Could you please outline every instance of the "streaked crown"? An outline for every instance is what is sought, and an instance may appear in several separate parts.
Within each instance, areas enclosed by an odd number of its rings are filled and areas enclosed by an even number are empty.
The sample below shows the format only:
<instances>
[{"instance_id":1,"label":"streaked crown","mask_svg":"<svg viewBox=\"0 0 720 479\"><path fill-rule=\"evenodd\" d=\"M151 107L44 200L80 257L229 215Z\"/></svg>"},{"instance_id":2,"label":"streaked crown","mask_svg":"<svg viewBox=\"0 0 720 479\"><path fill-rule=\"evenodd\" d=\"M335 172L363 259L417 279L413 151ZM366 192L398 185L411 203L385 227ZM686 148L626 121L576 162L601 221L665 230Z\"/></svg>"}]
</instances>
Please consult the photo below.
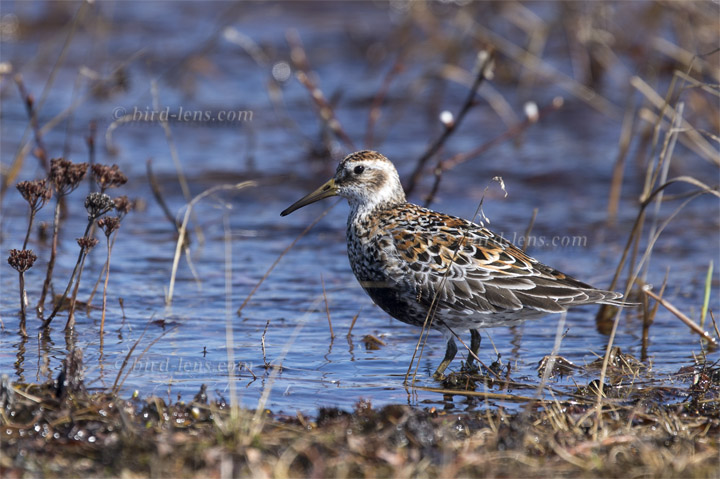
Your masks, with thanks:
<instances>
[{"instance_id":1,"label":"streaked crown","mask_svg":"<svg viewBox=\"0 0 720 479\"><path fill-rule=\"evenodd\" d=\"M396 169L392 162L378 152L367 150L363 150L351 154L341 161L334 177L338 195L345 197L349 202L354 213L367 213L379 207L386 207L406 202L405 195Z\"/></svg>"}]
</instances>

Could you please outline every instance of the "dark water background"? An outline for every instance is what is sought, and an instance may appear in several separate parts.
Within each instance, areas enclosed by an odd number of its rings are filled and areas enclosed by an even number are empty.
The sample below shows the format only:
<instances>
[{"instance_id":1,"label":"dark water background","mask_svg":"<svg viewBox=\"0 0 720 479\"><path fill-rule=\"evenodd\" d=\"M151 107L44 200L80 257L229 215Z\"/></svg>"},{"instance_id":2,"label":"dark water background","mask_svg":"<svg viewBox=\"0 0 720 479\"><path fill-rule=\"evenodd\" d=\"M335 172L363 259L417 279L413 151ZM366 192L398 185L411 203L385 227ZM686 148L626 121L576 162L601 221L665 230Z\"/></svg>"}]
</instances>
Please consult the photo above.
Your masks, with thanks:
<instances>
[{"instance_id":1,"label":"dark water background","mask_svg":"<svg viewBox=\"0 0 720 479\"><path fill-rule=\"evenodd\" d=\"M307 90L292 76L284 80L290 57L286 34L292 28L301 39L318 82L355 146L363 146L371 103L399 55L405 68L392 80L376 126L374 147L390 157L406 179L429 142L442 131L437 115L444 109L458 111L468 88L443 76L459 71L471 79L474 58L488 31L524 47L531 37L511 19L530 18L549 31L541 54L544 65L583 83L585 71L569 36L577 22L590 17L594 29L612 36L616 57L594 86L596 95L589 103L568 92L559 79L535 75L504 54L497 54L495 79L481 88L481 96L500 96L519 122L524 102L532 100L542 107L561 94L566 103L514 140L504 142L481 157L444 174L433 208L471 218L487 186L483 208L492 229L511 239L522 236L535 208L539 209L532 234L547 241L555 236L585 238L585 245L532 247L529 254L598 288L608 286L637 213L649 148L631 143L617 221L607 223L608 194L626 106L645 105L628 80L639 74L663 96L671 79L670 59L646 46L646 40L659 37L679 42L673 11L661 12L659 21L643 20L653 4L530 3L517 13L499 3L408 8L405 4L350 3L270 4L119 2L82 7L77 3L2 2L2 59L39 99L77 14L81 17L39 115L41 126L79 99L79 106L44 137L49 156L87 162L88 123L97 121L98 163L117 163L131 180L112 194L126 194L145 205L124 220L112 256L106 336L100 348L98 309L78 313L75 344L83 350L88 384L100 388L112 386L123 359L144 331L133 358L159 336L124 382L123 391L190 399L204 383L213 394L228 397L233 386L244 405L255 407L264 391L269 391L268 409L312 412L319 406L349 407L363 397L376 404L403 403L463 409L485 404L402 386L420 331L393 320L373 305L355 281L345 254L346 203L337 204L278 264L238 317L236 310L279 255L334 199L280 218L279 211L327 179L347 148L325 132ZM706 195L691 202L660 236L650 261L646 279L658 289L668 271L667 300L698 321L709 261L716 263L710 307L718 312L719 201ZM184 258L180 263L172 306L165 305L177 235L151 194L145 166L149 158L171 211L181 213L185 203L164 131L157 121L129 122L111 132L115 151L109 151L106 132L119 113L153 111L152 82L156 82L161 111L252 111L252 120L237 122L169 122L175 147L193 197L211 186L254 180L258 186L211 196L197 204L195 225L205 235L202 242L193 234L192 259L202 283L197 285ZM52 326L49 342L36 338L37 321L31 313L27 343L18 336L17 276L6 263L0 267L0 371L19 381L42 381L56 376L68 347L62 314ZM548 317L513 328L484 331L481 359L489 365L499 352L516 382L537 386L537 363L553 349L559 317ZM662 307L650 329L646 377L669 383L671 375L703 353L700 340ZM595 328L593 307L568 312L559 354L581 366L603 356L608 338ZM0 80L2 171L6 175L29 123L11 73ZM474 148L506 132L507 126L481 98L440 155L445 158ZM86 215L81 205L90 185L84 185L69 198L54 285L60 291L72 269ZM28 209L13 187L2 198L2 255L22 244ZM717 184L718 168L678 144L668 176L691 175L710 184ZM642 316L631 311L622 317L614 344L638 358L641 354ZM438 387L429 376L445 353L440 336L432 333L419 366L417 386ZM41 259L26 276L31 305L37 300L50 248L34 234L30 246ZM102 267L105 251L103 238L88 260L79 298L85 301ZM569 391L597 375L553 379L553 387ZM430 171L409 199L422 203L433 185ZM36 160L29 155L19 180L43 176ZM265 340L267 362L284 365L278 374L264 368L261 339L269 320ZM227 327L232 331L233 384L228 378ZM361 338L373 334L385 343L377 349L366 348ZM676 201L661 206L658 217L663 222L680 203ZM323 282L335 336L331 340L323 295ZM39 221L51 222L51 205L40 212ZM508 197L490 179L502 176ZM232 285L225 284L227 264L232 267ZM696 126L713 130L698 113ZM282 96L274 105L268 85ZM345 338L355 315L359 316L350 337ZM698 44L711 41L698 30ZM709 362L720 359L716 350L708 354ZM114 78L104 84L91 77Z\"/></svg>"}]
</instances>

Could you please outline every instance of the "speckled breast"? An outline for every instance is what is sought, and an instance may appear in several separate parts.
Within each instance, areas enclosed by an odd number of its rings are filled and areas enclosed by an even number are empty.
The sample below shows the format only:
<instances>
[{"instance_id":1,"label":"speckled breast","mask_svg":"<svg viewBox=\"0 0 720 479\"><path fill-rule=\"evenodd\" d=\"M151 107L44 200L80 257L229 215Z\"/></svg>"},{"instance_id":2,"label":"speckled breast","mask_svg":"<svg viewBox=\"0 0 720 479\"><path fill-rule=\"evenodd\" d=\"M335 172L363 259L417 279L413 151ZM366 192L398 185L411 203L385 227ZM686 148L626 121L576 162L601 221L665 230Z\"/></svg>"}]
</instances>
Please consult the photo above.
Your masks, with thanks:
<instances>
[{"instance_id":1,"label":"speckled breast","mask_svg":"<svg viewBox=\"0 0 720 479\"><path fill-rule=\"evenodd\" d=\"M375 303L388 314L405 323L421 327L428 313L428 308L417 298L417 293L407 286L405 282L396 280L397 276L403 274L384 250L391 240L383 231L370 217L349 223L346 235L348 256L352 270L361 285Z\"/></svg>"}]
</instances>

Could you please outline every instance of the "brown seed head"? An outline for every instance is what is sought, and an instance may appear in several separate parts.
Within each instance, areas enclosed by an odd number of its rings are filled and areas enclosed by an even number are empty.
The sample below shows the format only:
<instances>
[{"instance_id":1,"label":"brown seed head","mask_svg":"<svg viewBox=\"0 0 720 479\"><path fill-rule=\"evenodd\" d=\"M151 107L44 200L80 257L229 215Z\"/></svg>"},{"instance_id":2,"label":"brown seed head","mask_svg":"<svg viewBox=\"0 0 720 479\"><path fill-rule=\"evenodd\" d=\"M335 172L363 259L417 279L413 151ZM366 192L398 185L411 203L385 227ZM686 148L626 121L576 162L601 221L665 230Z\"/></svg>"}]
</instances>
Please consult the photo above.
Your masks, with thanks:
<instances>
[{"instance_id":1,"label":"brown seed head","mask_svg":"<svg viewBox=\"0 0 720 479\"><path fill-rule=\"evenodd\" d=\"M132 208L132 204L126 195L114 198L115 208L121 218L125 216Z\"/></svg>"},{"instance_id":2,"label":"brown seed head","mask_svg":"<svg viewBox=\"0 0 720 479\"><path fill-rule=\"evenodd\" d=\"M22 250L12 249L8 258L8 263L16 270L21 273L23 273L33 266L34 263L37 259L37 257L32 250Z\"/></svg>"},{"instance_id":3,"label":"brown seed head","mask_svg":"<svg viewBox=\"0 0 720 479\"><path fill-rule=\"evenodd\" d=\"M87 195L84 203L85 207L88 212L88 220L94 220L106 213L115 206L113 201L107 194L96 192Z\"/></svg>"},{"instance_id":4,"label":"brown seed head","mask_svg":"<svg viewBox=\"0 0 720 479\"><path fill-rule=\"evenodd\" d=\"M88 251L98 244L99 240L95 238L86 236L81 238L77 238L77 242L80 247L85 250Z\"/></svg>"},{"instance_id":5,"label":"brown seed head","mask_svg":"<svg viewBox=\"0 0 720 479\"><path fill-rule=\"evenodd\" d=\"M99 164L95 164L92 168L94 179L103 192L105 189L117 187L124 185L128 180L127 176L120 171L118 165L114 164L110 166Z\"/></svg>"},{"instance_id":6,"label":"brown seed head","mask_svg":"<svg viewBox=\"0 0 720 479\"><path fill-rule=\"evenodd\" d=\"M77 187L84 177L87 171L88 163L72 163L71 161L60 158L51 160L50 179L58 195L64 195L70 193Z\"/></svg>"},{"instance_id":7,"label":"brown seed head","mask_svg":"<svg viewBox=\"0 0 720 479\"><path fill-rule=\"evenodd\" d=\"M111 217L105 217L100 219L97 224L101 228L102 228L107 238L115 231L119 228L120 224L121 218L117 216Z\"/></svg>"},{"instance_id":8,"label":"brown seed head","mask_svg":"<svg viewBox=\"0 0 720 479\"><path fill-rule=\"evenodd\" d=\"M46 179L41 180L27 181L23 181L15 185L23 197L28 203L32 211L37 211L43 207L52 196L52 190L48 187Z\"/></svg>"}]
</instances>

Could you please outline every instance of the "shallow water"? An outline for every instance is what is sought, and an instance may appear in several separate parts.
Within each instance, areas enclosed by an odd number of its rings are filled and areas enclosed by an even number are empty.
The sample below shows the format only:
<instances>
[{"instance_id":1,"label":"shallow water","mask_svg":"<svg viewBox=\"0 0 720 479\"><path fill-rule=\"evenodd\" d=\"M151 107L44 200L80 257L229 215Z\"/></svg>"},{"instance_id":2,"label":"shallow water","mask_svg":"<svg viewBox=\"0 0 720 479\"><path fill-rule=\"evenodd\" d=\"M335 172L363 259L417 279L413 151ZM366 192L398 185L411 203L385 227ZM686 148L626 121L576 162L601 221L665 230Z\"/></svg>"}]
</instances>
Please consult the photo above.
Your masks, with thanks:
<instances>
[{"instance_id":1,"label":"shallow water","mask_svg":"<svg viewBox=\"0 0 720 479\"><path fill-rule=\"evenodd\" d=\"M17 276L7 265L1 267L0 371L19 381L39 381L55 377L71 344L83 349L88 383L94 387L111 387L130 349L140 339L130 362L139 357L121 390L191 399L203 383L215 394L229 397L233 388L243 404L254 408L265 393L267 409L311 412L320 406L350 407L363 397L377 405L399 403L460 409L475 408L479 402L403 386L420 331L390 318L369 300L352 276L345 252L344 231L348 206L330 199L280 219L279 212L330 176L337 160L322 152L322 130L307 91L293 78L282 84L284 111L276 111L266 90L272 66L288 60L286 29L297 28L325 95L340 93L335 113L354 142L360 146L366 130L368 108L395 56L391 36L407 18L405 13L367 4L354 4L352 15L335 5L308 11L286 5L208 9L205 5L184 3L172 10L152 1L132 10L103 4L87 12L97 29L79 28L40 113L42 125L89 91L86 78L73 94L78 69L83 65L105 76L126 60L127 89L105 96L89 95L72 115L44 137L51 157L61 156L69 134L69 160L87 161L84 139L89 121L98 121L98 163L117 163L131 180L117 192L143 201L147 206L124 219L112 256L105 339L99 345L100 295L96 295L90 315L78 313L75 337L65 337L63 314L54 322L49 338L35 338L37 319L29 318L30 339L23 343L18 334ZM621 129L621 116L600 114L553 83L540 80L520 91L514 81L498 79L493 85L520 118L524 99L533 98L541 107L563 92L565 106L525 132L518 143L507 142L444 175L433 208L471 218L481 198L492 229L510 239L522 236L535 208L539 208L532 234L547 244L530 248L531 256L598 287L608 286L634 221L644 173L641 163L628 161L617 223L606 225L608 192ZM430 140L440 132L433 106L458 111L467 89L449 82L442 93L431 80L419 87L417 80L442 66L441 55L418 48L391 87L376 128L377 148L392 159L405 179ZM177 236L151 194L144 164L149 157L171 211L181 213L184 202L165 134L156 122L124 124L112 133L116 154L107 151L106 131L118 110L148 112L152 104L151 81L156 80L161 104L173 111L253 111L252 122L171 122L173 140L193 196L212 186L255 180L258 186L211 196L197 205L195 225L205 238L192 234L192 260L201 282L196 282L186 261L181 259L171 308L165 306ZM697 321L709 260L718 264L718 201L706 195L691 202L660 236L649 265L647 281L658 288L669 269L666 298ZM3 42L3 59L23 74L27 89L39 97L66 34L65 23L35 4L12 4L19 33ZM552 351L560 317L548 317L513 328L485 330L480 357L488 365L500 354L516 382L538 385L537 362ZM700 339L662 307L651 328L647 362L654 377L666 378L701 354ZM596 331L593 306L571 310L563 321L559 354L580 366L603 356L608 337ZM14 159L28 121L12 78L2 79L2 173ZM447 144L445 155L466 151L502 134L506 128L482 100ZM69 197L55 277L55 290L63 288L76 259L75 240L86 222L82 204L87 185ZM20 247L26 225L26 207L13 187L2 204L2 251ZM641 357L642 316L633 311L623 314L614 343L627 353ZM432 333L419 363L416 386L439 387L429 376L445 353L440 335ZM702 179L717 177L716 169L679 145L670 176L689 174ZM598 90L622 113L628 94L626 69L611 70ZM34 234L30 244L41 259L26 276L31 303L37 299L49 250ZM106 251L102 237L84 271L79 298L84 301L99 275ZM238 316L237 309L286 247L327 207L331 211L281 259ZM554 32L545 59L569 75L573 70ZM227 26L243 33L263 50L256 60L221 32ZM471 69L474 46L466 37L456 63ZM568 391L594 377L553 379L552 386ZM42 176L35 159L27 157L20 180ZM410 199L421 203L433 184L429 173ZM549 246L554 236L585 239L580 246ZM549 19L557 13L551 5L537 4L536 13ZM365 335L373 335L385 343L375 350L364 346ZM719 311L717 272L712 286L711 307ZM441 12L441 32L452 32L451 15ZM659 209L662 222L679 204L676 200ZM495 176L503 177L508 196L491 179ZM39 221L51 221L51 206L39 214ZM486 402L512 407L512 400ZM330 338L328 310L336 337ZM463 348L451 368L459 368ZM501 56L498 68L512 64ZM720 360L716 350L706 360ZM509 28L498 21L497 32Z\"/></svg>"}]
</instances>

